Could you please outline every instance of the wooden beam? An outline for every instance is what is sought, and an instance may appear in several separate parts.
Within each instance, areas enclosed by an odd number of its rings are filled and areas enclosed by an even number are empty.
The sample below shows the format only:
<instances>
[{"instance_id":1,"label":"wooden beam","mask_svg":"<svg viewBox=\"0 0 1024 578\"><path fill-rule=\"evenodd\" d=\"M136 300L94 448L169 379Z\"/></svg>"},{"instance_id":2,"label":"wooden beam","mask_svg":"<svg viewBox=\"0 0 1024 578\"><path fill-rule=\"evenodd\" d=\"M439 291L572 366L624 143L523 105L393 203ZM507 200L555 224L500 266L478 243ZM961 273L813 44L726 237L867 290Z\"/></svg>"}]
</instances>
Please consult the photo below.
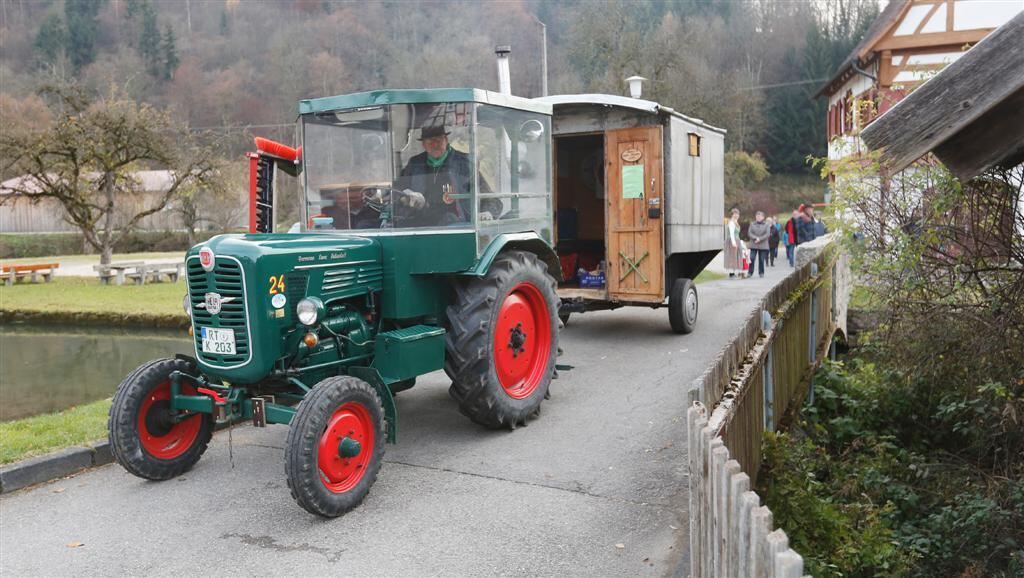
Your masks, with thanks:
<instances>
[{"instance_id":1,"label":"wooden beam","mask_svg":"<svg viewBox=\"0 0 1024 578\"><path fill-rule=\"evenodd\" d=\"M955 0L946 0L946 31L950 32L954 31L954 14Z\"/></svg>"},{"instance_id":2,"label":"wooden beam","mask_svg":"<svg viewBox=\"0 0 1024 578\"><path fill-rule=\"evenodd\" d=\"M1024 51L1018 48L1024 44L1024 11L991 34L984 40L904 99L899 104L865 128L860 137L870 149L883 149L883 160L891 171L901 170L928 152L934 150L973 122L1024 88ZM1008 128L1017 130L1016 139L1024 138L1024 127L1015 127L1008 121ZM1005 133L1000 133L1003 138L1011 138Z\"/></svg>"},{"instance_id":3,"label":"wooden beam","mask_svg":"<svg viewBox=\"0 0 1024 578\"><path fill-rule=\"evenodd\" d=\"M934 3L931 8L920 21L914 32L915 35L919 35L923 29L934 15L937 11L941 3Z\"/></svg>"},{"instance_id":4,"label":"wooden beam","mask_svg":"<svg viewBox=\"0 0 1024 578\"><path fill-rule=\"evenodd\" d=\"M1017 163L1024 152L1024 87L934 149L934 153L963 183L990 167L1004 162Z\"/></svg>"},{"instance_id":5,"label":"wooden beam","mask_svg":"<svg viewBox=\"0 0 1024 578\"><path fill-rule=\"evenodd\" d=\"M989 28L972 30L918 34L887 38L878 44L874 49L879 50L897 50L913 48L922 48L940 45L951 45L960 46L977 43L988 35L993 29Z\"/></svg>"}]
</instances>

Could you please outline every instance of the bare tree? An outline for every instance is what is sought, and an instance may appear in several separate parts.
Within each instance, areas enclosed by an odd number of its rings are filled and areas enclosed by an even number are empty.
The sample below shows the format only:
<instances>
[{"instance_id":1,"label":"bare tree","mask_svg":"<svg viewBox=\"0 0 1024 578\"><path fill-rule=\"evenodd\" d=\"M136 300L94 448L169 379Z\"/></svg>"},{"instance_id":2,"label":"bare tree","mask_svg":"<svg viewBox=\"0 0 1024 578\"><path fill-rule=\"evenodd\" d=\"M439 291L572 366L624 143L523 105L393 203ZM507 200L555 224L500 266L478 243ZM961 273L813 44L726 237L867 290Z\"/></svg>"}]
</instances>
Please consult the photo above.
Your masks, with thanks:
<instances>
[{"instance_id":1,"label":"bare tree","mask_svg":"<svg viewBox=\"0 0 1024 578\"><path fill-rule=\"evenodd\" d=\"M54 122L44 130L10 130L0 135L0 174L22 176L6 186L14 194L5 196L4 203L20 197L36 202L46 199L55 199L65 210L64 219L81 230L87 243L101 253L101 264L110 264L114 246L144 219L162 210L183 191L191 187L209 186L217 177L213 155L197 138L162 110L113 96L92 101L75 89L50 88L44 91L50 99ZM168 171L169 181L156 194L142 195L141 181L132 174L142 169L163 169Z\"/></svg>"}]
</instances>

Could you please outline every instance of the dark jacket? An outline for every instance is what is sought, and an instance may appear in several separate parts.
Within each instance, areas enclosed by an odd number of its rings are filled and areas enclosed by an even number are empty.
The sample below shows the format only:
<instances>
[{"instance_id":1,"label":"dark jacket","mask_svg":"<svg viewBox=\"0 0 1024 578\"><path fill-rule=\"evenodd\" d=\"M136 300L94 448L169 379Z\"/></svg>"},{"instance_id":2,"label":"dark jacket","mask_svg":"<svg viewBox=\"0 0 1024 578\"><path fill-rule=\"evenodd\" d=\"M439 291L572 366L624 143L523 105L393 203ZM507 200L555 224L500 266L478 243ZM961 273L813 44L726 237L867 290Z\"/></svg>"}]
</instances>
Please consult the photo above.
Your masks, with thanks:
<instances>
[{"instance_id":1,"label":"dark jacket","mask_svg":"<svg viewBox=\"0 0 1024 578\"><path fill-rule=\"evenodd\" d=\"M776 224L771 225L769 240L769 248L775 249L779 246L780 240L779 226L776 222Z\"/></svg>"},{"instance_id":2,"label":"dark jacket","mask_svg":"<svg viewBox=\"0 0 1024 578\"><path fill-rule=\"evenodd\" d=\"M815 231L816 237L824 236L827 232L827 228L824 222L820 219L815 221Z\"/></svg>"},{"instance_id":3,"label":"dark jacket","mask_svg":"<svg viewBox=\"0 0 1024 578\"><path fill-rule=\"evenodd\" d=\"M423 152L412 157L402 171L397 185L398 189L410 189L425 195L426 207L410 217L410 226L446 226L454 223L469 222L472 214L471 198L457 198L461 195L470 195L472 191L472 168L468 154L449 147L448 156L440 167L431 167L427 161L427 153ZM502 203L497 199L486 199L481 202L481 210L486 210L492 213L492 217L496 219L501 215ZM491 189L481 177L480 182L480 193L490 193Z\"/></svg>"},{"instance_id":4,"label":"dark jacket","mask_svg":"<svg viewBox=\"0 0 1024 578\"><path fill-rule=\"evenodd\" d=\"M800 244L814 240L817 237L815 221L811 220L807 220L800 218L797 225L798 244Z\"/></svg>"}]
</instances>

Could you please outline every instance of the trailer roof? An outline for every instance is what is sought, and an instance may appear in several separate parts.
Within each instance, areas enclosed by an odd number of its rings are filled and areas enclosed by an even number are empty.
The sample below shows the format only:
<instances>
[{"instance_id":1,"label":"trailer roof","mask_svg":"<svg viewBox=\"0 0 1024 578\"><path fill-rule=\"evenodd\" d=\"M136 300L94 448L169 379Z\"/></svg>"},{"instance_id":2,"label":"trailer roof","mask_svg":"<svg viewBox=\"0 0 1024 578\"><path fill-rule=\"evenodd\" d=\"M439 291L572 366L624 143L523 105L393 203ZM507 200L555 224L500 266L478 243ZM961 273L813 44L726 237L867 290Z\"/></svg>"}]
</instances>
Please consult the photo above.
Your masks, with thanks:
<instances>
[{"instance_id":1,"label":"trailer roof","mask_svg":"<svg viewBox=\"0 0 1024 578\"><path fill-rule=\"evenodd\" d=\"M421 104L455 102L474 102L494 105L549 115L552 113L552 105L537 100L519 97L473 88L439 88L435 89L387 89L312 99L306 99L299 102L299 114L333 111L365 107L372 107L393 104Z\"/></svg>"},{"instance_id":2,"label":"trailer roof","mask_svg":"<svg viewBox=\"0 0 1024 578\"><path fill-rule=\"evenodd\" d=\"M637 99L615 95L591 93L587 94L555 95L533 99L533 101L557 106L570 105L596 105L612 107L628 108L654 114L664 113L681 119L688 122L725 135L726 130L708 124L702 120L684 115L669 107L663 106L656 102L642 99Z\"/></svg>"}]
</instances>

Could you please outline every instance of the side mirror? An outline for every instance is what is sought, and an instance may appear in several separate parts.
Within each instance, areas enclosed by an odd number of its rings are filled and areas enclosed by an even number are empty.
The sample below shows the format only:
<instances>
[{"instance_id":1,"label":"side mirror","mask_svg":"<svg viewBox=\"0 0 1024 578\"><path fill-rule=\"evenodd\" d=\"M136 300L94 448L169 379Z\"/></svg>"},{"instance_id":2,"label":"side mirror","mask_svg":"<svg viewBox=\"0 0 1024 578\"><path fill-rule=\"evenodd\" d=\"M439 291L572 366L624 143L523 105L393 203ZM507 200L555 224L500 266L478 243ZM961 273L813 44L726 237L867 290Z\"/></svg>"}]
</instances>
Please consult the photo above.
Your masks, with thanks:
<instances>
[{"instance_id":1,"label":"side mirror","mask_svg":"<svg viewBox=\"0 0 1024 578\"><path fill-rule=\"evenodd\" d=\"M545 131L544 126L541 122L535 119L526 120L520 127L519 132L521 142L525 142L529 143L538 142L543 136Z\"/></svg>"}]
</instances>

